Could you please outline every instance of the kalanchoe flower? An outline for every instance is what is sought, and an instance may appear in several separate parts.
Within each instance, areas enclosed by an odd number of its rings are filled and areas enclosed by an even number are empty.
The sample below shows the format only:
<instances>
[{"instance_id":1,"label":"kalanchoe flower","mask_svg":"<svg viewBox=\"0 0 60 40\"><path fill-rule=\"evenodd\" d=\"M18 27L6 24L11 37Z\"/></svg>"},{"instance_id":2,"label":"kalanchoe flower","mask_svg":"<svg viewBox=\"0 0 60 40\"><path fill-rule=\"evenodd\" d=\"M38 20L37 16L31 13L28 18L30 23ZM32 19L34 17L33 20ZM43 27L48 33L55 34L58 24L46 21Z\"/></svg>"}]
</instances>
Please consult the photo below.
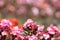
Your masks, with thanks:
<instances>
[{"instance_id":1,"label":"kalanchoe flower","mask_svg":"<svg viewBox=\"0 0 60 40\"><path fill-rule=\"evenodd\" d=\"M32 19L28 19L27 22L24 23L23 27L26 28L26 26L30 26L31 25L27 25L33 23L33 20Z\"/></svg>"},{"instance_id":2,"label":"kalanchoe flower","mask_svg":"<svg viewBox=\"0 0 60 40\"><path fill-rule=\"evenodd\" d=\"M34 23L32 19L28 19L27 22L25 22L23 26L26 30L26 28L29 29L33 30L38 27L37 26L36 22L35 21Z\"/></svg>"},{"instance_id":3,"label":"kalanchoe flower","mask_svg":"<svg viewBox=\"0 0 60 40\"><path fill-rule=\"evenodd\" d=\"M20 39L23 40L27 40L27 37L23 35L19 35Z\"/></svg>"},{"instance_id":4,"label":"kalanchoe flower","mask_svg":"<svg viewBox=\"0 0 60 40\"><path fill-rule=\"evenodd\" d=\"M37 32L36 36L40 39L43 39L43 36L44 32Z\"/></svg>"},{"instance_id":5,"label":"kalanchoe flower","mask_svg":"<svg viewBox=\"0 0 60 40\"><path fill-rule=\"evenodd\" d=\"M22 35L24 31L22 27L16 26L11 29L11 34L19 36L17 35L19 34L20 35L21 34Z\"/></svg>"},{"instance_id":6,"label":"kalanchoe flower","mask_svg":"<svg viewBox=\"0 0 60 40\"><path fill-rule=\"evenodd\" d=\"M6 19L2 19L0 25L3 27L8 26L9 28L12 24L12 22L11 21Z\"/></svg>"},{"instance_id":7,"label":"kalanchoe flower","mask_svg":"<svg viewBox=\"0 0 60 40\"><path fill-rule=\"evenodd\" d=\"M44 30L44 25L38 25L38 30L37 31L39 32Z\"/></svg>"},{"instance_id":8,"label":"kalanchoe flower","mask_svg":"<svg viewBox=\"0 0 60 40\"><path fill-rule=\"evenodd\" d=\"M42 36L44 32L37 32L36 36Z\"/></svg>"},{"instance_id":9,"label":"kalanchoe flower","mask_svg":"<svg viewBox=\"0 0 60 40\"><path fill-rule=\"evenodd\" d=\"M48 33L44 33L43 36L45 40L47 40L51 37L50 36Z\"/></svg>"},{"instance_id":10,"label":"kalanchoe flower","mask_svg":"<svg viewBox=\"0 0 60 40\"><path fill-rule=\"evenodd\" d=\"M4 31L1 33L3 35L1 36L8 35L8 32Z\"/></svg>"},{"instance_id":11,"label":"kalanchoe flower","mask_svg":"<svg viewBox=\"0 0 60 40\"><path fill-rule=\"evenodd\" d=\"M12 40L15 40L16 39L17 40L18 39L18 40L51 40L53 38L57 36L57 37L60 36L60 30L55 26L52 24L47 28L46 32L44 32L44 25L37 25L36 22L33 22L33 20L32 19L28 19L27 22L25 22L25 24L22 26L21 25L18 25L18 22L14 19L14 21L10 21L11 20L3 19L1 20L1 22L0 22L0 35L5 37L6 35L8 36L9 35L12 36ZM25 32L28 33L25 35ZM17 38L17 39L16 38ZM18 38L19 38L19 39Z\"/></svg>"},{"instance_id":12,"label":"kalanchoe flower","mask_svg":"<svg viewBox=\"0 0 60 40\"><path fill-rule=\"evenodd\" d=\"M55 34L60 33L58 28L52 24L47 28L48 33L51 34Z\"/></svg>"},{"instance_id":13,"label":"kalanchoe flower","mask_svg":"<svg viewBox=\"0 0 60 40\"><path fill-rule=\"evenodd\" d=\"M28 40L38 40L38 37L34 35L30 36L29 35Z\"/></svg>"},{"instance_id":14,"label":"kalanchoe flower","mask_svg":"<svg viewBox=\"0 0 60 40\"><path fill-rule=\"evenodd\" d=\"M12 22L11 21L6 19L2 19L0 24L0 28L5 31L10 32L10 27L12 26Z\"/></svg>"},{"instance_id":15,"label":"kalanchoe flower","mask_svg":"<svg viewBox=\"0 0 60 40\"><path fill-rule=\"evenodd\" d=\"M47 29L48 33L51 34L55 34L55 32L53 28L51 27L54 27L52 23Z\"/></svg>"}]
</instances>

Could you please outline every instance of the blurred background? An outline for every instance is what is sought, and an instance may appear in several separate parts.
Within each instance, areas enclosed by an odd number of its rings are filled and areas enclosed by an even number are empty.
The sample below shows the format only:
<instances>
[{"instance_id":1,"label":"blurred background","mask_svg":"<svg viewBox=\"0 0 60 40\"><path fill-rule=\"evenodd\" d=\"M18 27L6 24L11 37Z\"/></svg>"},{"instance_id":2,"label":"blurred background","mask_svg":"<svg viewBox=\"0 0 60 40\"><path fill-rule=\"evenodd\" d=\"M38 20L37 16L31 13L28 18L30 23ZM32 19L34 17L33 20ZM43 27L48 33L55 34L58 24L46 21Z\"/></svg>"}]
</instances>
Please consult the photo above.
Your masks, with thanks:
<instances>
[{"instance_id":1,"label":"blurred background","mask_svg":"<svg viewBox=\"0 0 60 40\"><path fill-rule=\"evenodd\" d=\"M18 19L20 24L23 24L26 20L31 18L32 19L38 23L39 24L44 24L46 26L52 23L55 25L57 25L59 28L60 24L60 0L0 0L0 18L17 18Z\"/></svg>"}]
</instances>

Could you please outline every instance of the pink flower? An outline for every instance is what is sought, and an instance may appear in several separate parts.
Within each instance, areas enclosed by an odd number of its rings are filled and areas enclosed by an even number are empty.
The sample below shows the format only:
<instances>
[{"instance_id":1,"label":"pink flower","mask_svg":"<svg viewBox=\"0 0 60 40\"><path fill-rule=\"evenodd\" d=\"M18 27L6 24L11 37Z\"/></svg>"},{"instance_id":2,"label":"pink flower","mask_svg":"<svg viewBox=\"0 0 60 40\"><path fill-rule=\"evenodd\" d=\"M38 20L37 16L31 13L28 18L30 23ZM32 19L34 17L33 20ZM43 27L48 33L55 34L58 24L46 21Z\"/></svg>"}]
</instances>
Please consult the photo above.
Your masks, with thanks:
<instances>
[{"instance_id":1,"label":"pink flower","mask_svg":"<svg viewBox=\"0 0 60 40\"><path fill-rule=\"evenodd\" d=\"M37 25L38 27L38 32L41 31L45 30L44 29L44 25Z\"/></svg>"},{"instance_id":2,"label":"pink flower","mask_svg":"<svg viewBox=\"0 0 60 40\"><path fill-rule=\"evenodd\" d=\"M45 0L34 0L33 5L38 7L41 8L44 6L45 2Z\"/></svg>"},{"instance_id":3,"label":"pink flower","mask_svg":"<svg viewBox=\"0 0 60 40\"><path fill-rule=\"evenodd\" d=\"M2 26L9 26L7 27L12 26L12 22L6 19L2 19L1 22L0 26L1 25Z\"/></svg>"},{"instance_id":4,"label":"pink flower","mask_svg":"<svg viewBox=\"0 0 60 40\"><path fill-rule=\"evenodd\" d=\"M50 27L48 27L47 30L49 34L55 34L55 31Z\"/></svg>"},{"instance_id":5,"label":"pink flower","mask_svg":"<svg viewBox=\"0 0 60 40\"><path fill-rule=\"evenodd\" d=\"M1 33L3 35L1 36L8 35L8 32L4 31Z\"/></svg>"},{"instance_id":6,"label":"pink flower","mask_svg":"<svg viewBox=\"0 0 60 40\"><path fill-rule=\"evenodd\" d=\"M3 7L5 3L3 0L0 0L0 7Z\"/></svg>"},{"instance_id":7,"label":"pink flower","mask_svg":"<svg viewBox=\"0 0 60 40\"><path fill-rule=\"evenodd\" d=\"M36 36L42 36L44 32L37 32Z\"/></svg>"},{"instance_id":8,"label":"pink flower","mask_svg":"<svg viewBox=\"0 0 60 40\"><path fill-rule=\"evenodd\" d=\"M24 6L20 7L17 11L17 14L20 15L25 14L27 12L26 7L22 7Z\"/></svg>"},{"instance_id":9,"label":"pink flower","mask_svg":"<svg viewBox=\"0 0 60 40\"><path fill-rule=\"evenodd\" d=\"M46 40L51 37L49 35L48 33L44 33L43 36L45 39Z\"/></svg>"},{"instance_id":10,"label":"pink flower","mask_svg":"<svg viewBox=\"0 0 60 40\"><path fill-rule=\"evenodd\" d=\"M39 12L39 9L36 7L32 7L32 11L34 15L34 16L38 16Z\"/></svg>"},{"instance_id":11,"label":"pink flower","mask_svg":"<svg viewBox=\"0 0 60 40\"><path fill-rule=\"evenodd\" d=\"M15 7L13 5L9 4L7 6L7 10L10 12L15 12Z\"/></svg>"},{"instance_id":12,"label":"pink flower","mask_svg":"<svg viewBox=\"0 0 60 40\"><path fill-rule=\"evenodd\" d=\"M48 4L45 4L45 6L44 10L45 14L51 17L52 16L53 16L54 9Z\"/></svg>"},{"instance_id":13,"label":"pink flower","mask_svg":"<svg viewBox=\"0 0 60 40\"><path fill-rule=\"evenodd\" d=\"M56 12L55 14L56 18L60 18L60 12Z\"/></svg>"},{"instance_id":14,"label":"pink flower","mask_svg":"<svg viewBox=\"0 0 60 40\"><path fill-rule=\"evenodd\" d=\"M32 19L28 19L27 22L24 23L23 27L25 28L29 27L32 28L30 27L33 23L33 20Z\"/></svg>"},{"instance_id":15,"label":"pink flower","mask_svg":"<svg viewBox=\"0 0 60 40\"><path fill-rule=\"evenodd\" d=\"M17 36L19 35L17 34L22 35L24 31L23 29L18 27L19 26L16 26L11 29L11 33L9 34L17 35Z\"/></svg>"},{"instance_id":16,"label":"pink flower","mask_svg":"<svg viewBox=\"0 0 60 40\"><path fill-rule=\"evenodd\" d=\"M37 39L39 38L34 35L30 36L29 35L28 40L39 40Z\"/></svg>"},{"instance_id":17,"label":"pink flower","mask_svg":"<svg viewBox=\"0 0 60 40\"><path fill-rule=\"evenodd\" d=\"M27 36L22 35L18 35L18 37L22 40L27 40Z\"/></svg>"},{"instance_id":18,"label":"pink flower","mask_svg":"<svg viewBox=\"0 0 60 40\"><path fill-rule=\"evenodd\" d=\"M26 0L15 0L18 5L21 5L26 4Z\"/></svg>"},{"instance_id":19,"label":"pink flower","mask_svg":"<svg viewBox=\"0 0 60 40\"><path fill-rule=\"evenodd\" d=\"M53 4L55 8L56 7L58 9L60 9L60 1L58 0L50 0L52 4L52 6Z\"/></svg>"},{"instance_id":20,"label":"pink flower","mask_svg":"<svg viewBox=\"0 0 60 40\"><path fill-rule=\"evenodd\" d=\"M29 5L33 5L31 4L35 1L33 0L26 0L26 3Z\"/></svg>"},{"instance_id":21,"label":"pink flower","mask_svg":"<svg viewBox=\"0 0 60 40\"><path fill-rule=\"evenodd\" d=\"M48 33L50 34L54 34L59 33L59 29L57 27L52 24L47 28Z\"/></svg>"}]
</instances>

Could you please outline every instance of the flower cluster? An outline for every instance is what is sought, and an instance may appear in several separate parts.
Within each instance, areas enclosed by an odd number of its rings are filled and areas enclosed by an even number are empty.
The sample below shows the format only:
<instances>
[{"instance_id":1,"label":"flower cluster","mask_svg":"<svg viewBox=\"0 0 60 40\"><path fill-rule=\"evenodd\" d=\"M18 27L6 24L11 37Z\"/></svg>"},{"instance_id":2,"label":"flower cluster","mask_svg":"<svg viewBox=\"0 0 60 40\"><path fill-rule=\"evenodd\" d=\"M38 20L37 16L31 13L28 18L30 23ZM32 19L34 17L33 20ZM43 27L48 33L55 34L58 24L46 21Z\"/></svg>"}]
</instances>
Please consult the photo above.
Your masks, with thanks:
<instances>
[{"instance_id":1,"label":"flower cluster","mask_svg":"<svg viewBox=\"0 0 60 40\"><path fill-rule=\"evenodd\" d=\"M19 25L18 22L18 20L16 19L10 19L12 20L6 19L1 19L0 22L0 40L58 40L55 38L58 38L60 40L59 37L60 39L60 31L57 27L52 24L50 24L49 28L48 26L45 32L44 30L44 25L40 24L42 25L39 25L31 19L28 19L23 25Z\"/></svg>"}]
</instances>

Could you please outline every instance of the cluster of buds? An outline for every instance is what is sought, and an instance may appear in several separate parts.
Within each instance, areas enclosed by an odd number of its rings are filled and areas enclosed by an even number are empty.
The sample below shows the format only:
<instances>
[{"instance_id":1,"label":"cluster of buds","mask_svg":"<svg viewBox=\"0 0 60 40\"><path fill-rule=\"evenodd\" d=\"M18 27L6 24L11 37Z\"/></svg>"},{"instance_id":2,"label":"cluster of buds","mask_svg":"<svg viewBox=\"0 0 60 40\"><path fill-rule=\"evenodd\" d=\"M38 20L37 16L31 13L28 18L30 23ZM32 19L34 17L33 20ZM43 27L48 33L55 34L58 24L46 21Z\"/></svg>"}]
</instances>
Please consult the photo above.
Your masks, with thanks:
<instances>
[{"instance_id":1,"label":"cluster of buds","mask_svg":"<svg viewBox=\"0 0 60 40\"><path fill-rule=\"evenodd\" d=\"M6 39L4 40L56 40L53 38L57 38L56 37L60 40L59 37L60 39L60 31L57 27L52 24L50 24L49 28L48 26L45 32L44 29L44 25L39 25L31 19L28 19L27 22L26 21L23 25L19 25L18 22L18 20L17 19L13 19L9 20L10 19L1 19L0 22L0 37L1 35L0 39L2 40Z\"/></svg>"}]
</instances>

